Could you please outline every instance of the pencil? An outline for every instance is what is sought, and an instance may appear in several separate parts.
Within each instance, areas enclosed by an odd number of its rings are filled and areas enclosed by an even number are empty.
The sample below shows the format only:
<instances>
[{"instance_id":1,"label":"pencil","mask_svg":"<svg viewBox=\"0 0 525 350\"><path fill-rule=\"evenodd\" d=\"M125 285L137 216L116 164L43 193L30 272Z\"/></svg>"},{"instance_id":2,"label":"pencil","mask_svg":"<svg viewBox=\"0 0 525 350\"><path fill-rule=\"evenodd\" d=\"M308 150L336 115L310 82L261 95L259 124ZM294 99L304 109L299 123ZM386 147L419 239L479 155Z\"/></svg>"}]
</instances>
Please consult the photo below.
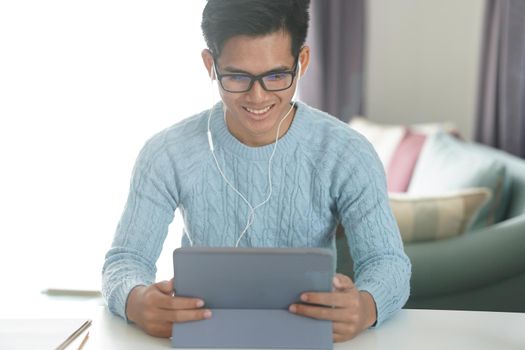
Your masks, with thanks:
<instances>
[{"instance_id":1,"label":"pencil","mask_svg":"<svg viewBox=\"0 0 525 350\"><path fill-rule=\"evenodd\" d=\"M74 332L61 344L55 349L58 350L64 350L71 343L82 333L88 328L90 327L92 322L91 320L88 320L85 322Z\"/></svg>"},{"instance_id":2,"label":"pencil","mask_svg":"<svg viewBox=\"0 0 525 350\"><path fill-rule=\"evenodd\" d=\"M81 350L84 346L88 339L89 335L89 331L88 331L85 336L78 348L78 350Z\"/></svg>"}]
</instances>

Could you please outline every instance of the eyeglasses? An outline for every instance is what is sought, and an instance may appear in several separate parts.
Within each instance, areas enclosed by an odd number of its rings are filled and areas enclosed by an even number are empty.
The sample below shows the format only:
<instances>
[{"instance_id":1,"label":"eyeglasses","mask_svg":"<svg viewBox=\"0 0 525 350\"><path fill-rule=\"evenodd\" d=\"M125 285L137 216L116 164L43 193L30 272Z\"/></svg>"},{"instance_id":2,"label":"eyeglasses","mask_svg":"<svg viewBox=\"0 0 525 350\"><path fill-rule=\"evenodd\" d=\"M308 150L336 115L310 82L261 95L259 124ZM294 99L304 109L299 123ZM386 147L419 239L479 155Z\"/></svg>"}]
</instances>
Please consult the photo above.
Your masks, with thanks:
<instances>
[{"instance_id":1,"label":"eyeglasses","mask_svg":"<svg viewBox=\"0 0 525 350\"><path fill-rule=\"evenodd\" d=\"M253 75L246 73L219 74L214 61L215 71L219 82L223 90L233 93L240 93L249 91L252 87L255 81L259 82L264 90L273 92L285 90L291 87L297 72L297 68L298 56L291 70L279 70L267 72L259 75Z\"/></svg>"}]
</instances>

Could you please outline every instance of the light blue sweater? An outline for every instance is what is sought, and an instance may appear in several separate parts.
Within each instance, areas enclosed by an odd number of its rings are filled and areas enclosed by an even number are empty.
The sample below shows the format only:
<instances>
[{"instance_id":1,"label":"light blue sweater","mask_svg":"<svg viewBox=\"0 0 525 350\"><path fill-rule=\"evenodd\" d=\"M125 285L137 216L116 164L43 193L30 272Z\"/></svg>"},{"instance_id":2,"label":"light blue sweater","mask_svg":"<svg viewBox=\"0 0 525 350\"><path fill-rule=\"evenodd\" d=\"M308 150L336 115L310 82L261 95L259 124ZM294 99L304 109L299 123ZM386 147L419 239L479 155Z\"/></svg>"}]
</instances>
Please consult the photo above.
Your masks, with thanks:
<instances>
[{"instance_id":1,"label":"light blue sweater","mask_svg":"<svg viewBox=\"0 0 525 350\"><path fill-rule=\"evenodd\" d=\"M410 263L404 252L399 232L389 206L383 168L373 148L362 136L334 117L298 102L295 117L287 133L280 139L272 164L272 197L266 204L256 210L255 221L241 241L239 246L260 247L320 247L332 249L335 256L335 229L339 221L344 226L354 263L355 283L358 289L368 291L376 301L379 325L404 305L409 295ZM227 184L219 173L209 148L207 136L207 110L158 133L147 142L140 153L133 171L129 196L111 248L107 253L103 271L103 294L111 311L125 318L125 307L128 294L134 286L154 284L156 269L155 265L177 208L181 210L185 226L195 246L233 247L245 226L249 213L249 207ZM213 108L211 127L217 160L226 176L254 207L266 198L268 189L268 160L273 149L273 144L261 147L248 147L231 135L223 118L223 109L221 102ZM184 236L181 246L189 246L189 240Z\"/></svg>"}]
</instances>

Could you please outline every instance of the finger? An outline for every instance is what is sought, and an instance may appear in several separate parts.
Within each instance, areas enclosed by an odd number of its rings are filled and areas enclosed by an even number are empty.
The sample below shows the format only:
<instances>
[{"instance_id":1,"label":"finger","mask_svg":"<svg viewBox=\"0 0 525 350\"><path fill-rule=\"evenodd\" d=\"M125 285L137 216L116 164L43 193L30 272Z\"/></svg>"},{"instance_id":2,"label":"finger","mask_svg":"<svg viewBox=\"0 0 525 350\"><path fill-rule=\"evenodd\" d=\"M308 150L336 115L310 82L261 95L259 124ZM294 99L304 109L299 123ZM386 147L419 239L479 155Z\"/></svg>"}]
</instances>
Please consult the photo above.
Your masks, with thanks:
<instances>
[{"instance_id":1,"label":"finger","mask_svg":"<svg viewBox=\"0 0 525 350\"><path fill-rule=\"evenodd\" d=\"M156 283L155 284L155 285L159 291L160 290L163 294L170 295L173 293L173 287L172 280L169 281L163 281Z\"/></svg>"},{"instance_id":2,"label":"finger","mask_svg":"<svg viewBox=\"0 0 525 350\"><path fill-rule=\"evenodd\" d=\"M163 322L163 323L159 325L159 331L158 336L164 338L170 338L172 335L172 331L173 323L171 322Z\"/></svg>"},{"instance_id":3,"label":"finger","mask_svg":"<svg viewBox=\"0 0 525 350\"><path fill-rule=\"evenodd\" d=\"M183 310L171 311L163 310L159 315L160 320L167 322L175 323L179 323L193 321L203 320L211 318L212 314L211 310L207 309L194 309L192 310Z\"/></svg>"},{"instance_id":4,"label":"finger","mask_svg":"<svg viewBox=\"0 0 525 350\"><path fill-rule=\"evenodd\" d=\"M347 318L348 310L344 309L337 309L318 306L314 306L301 304L292 304L289 309L290 312L303 316L321 320L342 321L346 321Z\"/></svg>"},{"instance_id":5,"label":"finger","mask_svg":"<svg viewBox=\"0 0 525 350\"><path fill-rule=\"evenodd\" d=\"M353 293L345 292L310 292L308 293L303 293L301 296L301 301L312 304L337 307L342 308L348 307L352 306L353 300L357 297Z\"/></svg>"},{"instance_id":6,"label":"finger","mask_svg":"<svg viewBox=\"0 0 525 350\"><path fill-rule=\"evenodd\" d=\"M335 333L332 334L332 339L334 343L341 342L343 342L345 340L343 336L343 335Z\"/></svg>"},{"instance_id":7,"label":"finger","mask_svg":"<svg viewBox=\"0 0 525 350\"><path fill-rule=\"evenodd\" d=\"M343 342L351 339L355 337L356 336L350 336L342 334L334 333L333 332L332 337L334 343Z\"/></svg>"},{"instance_id":8,"label":"finger","mask_svg":"<svg viewBox=\"0 0 525 350\"><path fill-rule=\"evenodd\" d=\"M157 337L166 338L167 338L171 337L172 333L172 329L173 323L171 322L156 322L148 324L144 327L143 327L147 334Z\"/></svg>"},{"instance_id":9,"label":"finger","mask_svg":"<svg viewBox=\"0 0 525 350\"><path fill-rule=\"evenodd\" d=\"M345 275L339 273L334 276L333 281L333 285L336 290L349 290L355 288L355 286L351 278Z\"/></svg>"},{"instance_id":10,"label":"finger","mask_svg":"<svg viewBox=\"0 0 525 350\"><path fill-rule=\"evenodd\" d=\"M355 324L344 322L334 322L333 321L332 326L333 333L339 334L348 337L352 336L357 333L357 327Z\"/></svg>"},{"instance_id":11,"label":"finger","mask_svg":"<svg viewBox=\"0 0 525 350\"><path fill-rule=\"evenodd\" d=\"M156 304L159 308L167 310L172 310L193 309L200 308L204 306L204 301L200 299L196 298L187 297L173 296L160 295L157 304Z\"/></svg>"}]
</instances>

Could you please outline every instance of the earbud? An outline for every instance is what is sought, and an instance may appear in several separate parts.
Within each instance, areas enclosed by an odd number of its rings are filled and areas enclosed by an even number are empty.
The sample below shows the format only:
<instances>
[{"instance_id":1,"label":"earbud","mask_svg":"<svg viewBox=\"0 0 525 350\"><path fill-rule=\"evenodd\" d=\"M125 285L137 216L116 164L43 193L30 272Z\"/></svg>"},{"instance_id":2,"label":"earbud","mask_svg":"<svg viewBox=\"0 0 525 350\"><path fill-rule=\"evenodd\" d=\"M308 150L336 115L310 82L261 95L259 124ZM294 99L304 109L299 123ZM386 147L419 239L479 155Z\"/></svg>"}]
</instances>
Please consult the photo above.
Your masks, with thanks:
<instances>
[{"instance_id":1,"label":"earbud","mask_svg":"<svg viewBox=\"0 0 525 350\"><path fill-rule=\"evenodd\" d=\"M297 82L298 84L300 77L301 79L301 63L299 59L297 65L298 65L297 78Z\"/></svg>"},{"instance_id":2,"label":"earbud","mask_svg":"<svg viewBox=\"0 0 525 350\"><path fill-rule=\"evenodd\" d=\"M212 81L215 80L216 74L215 68L215 64L213 62L212 67L210 73L210 78Z\"/></svg>"},{"instance_id":3,"label":"earbud","mask_svg":"<svg viewBox=\"0 0 525 350\"><path fill-rule=\"evenodd\" d=\"M214 152L214 148L212 136L210 128L210 126L211 112L213 108L209 110L211 111L210 112L208 118L208 127L207 134L210 151L213 153ZM210 78L212 83L215 78L216 74L215 68L215 64L213 62L210 73Z\"/></svg>"}]
</instances>

